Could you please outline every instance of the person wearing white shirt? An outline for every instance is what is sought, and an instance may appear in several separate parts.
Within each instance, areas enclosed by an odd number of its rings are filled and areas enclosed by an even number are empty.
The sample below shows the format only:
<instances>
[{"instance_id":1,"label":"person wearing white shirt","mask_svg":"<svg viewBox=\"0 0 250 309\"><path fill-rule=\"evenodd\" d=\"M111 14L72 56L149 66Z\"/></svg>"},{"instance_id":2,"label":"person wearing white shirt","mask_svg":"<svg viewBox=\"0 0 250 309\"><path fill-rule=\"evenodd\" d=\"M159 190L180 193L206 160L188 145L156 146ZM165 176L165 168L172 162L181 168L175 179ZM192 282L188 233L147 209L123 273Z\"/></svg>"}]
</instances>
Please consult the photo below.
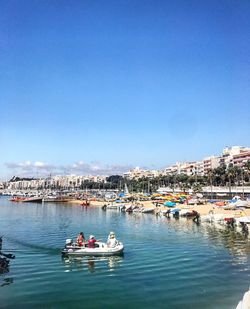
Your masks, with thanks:
<instances>
[{"instance_id":1,"label":"person wearing white shirt","mask_svg":"<svg viewBox=\"0 0 250 309\"><path fill-rule=\"evenodd\" d=\"M116 238L115 239L115 234L114 232L110 232L109 237L108 235L107 245L108 247L113 248L118 244L118 242Z\"/></svg>"}]
</instances>

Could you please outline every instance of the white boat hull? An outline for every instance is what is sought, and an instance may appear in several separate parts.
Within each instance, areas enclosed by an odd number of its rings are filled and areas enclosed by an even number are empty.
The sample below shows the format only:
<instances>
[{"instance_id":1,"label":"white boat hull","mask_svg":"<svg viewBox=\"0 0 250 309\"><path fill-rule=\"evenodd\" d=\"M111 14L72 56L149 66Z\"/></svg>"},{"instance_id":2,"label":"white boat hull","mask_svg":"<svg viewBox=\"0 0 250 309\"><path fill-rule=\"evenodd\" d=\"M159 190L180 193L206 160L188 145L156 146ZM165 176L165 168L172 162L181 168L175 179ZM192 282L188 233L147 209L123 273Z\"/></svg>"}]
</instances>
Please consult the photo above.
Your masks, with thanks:
<instances>
[{"instance_id":1,"label":"white boat hull","mask_svg":"<svg viewBox=\"0 0 250 309\"><path fill-rule=\"evenodd\" d=\"M76 245L69 246L65 246L67 247L62 250L62 255L73 256L108 256L119 255L123 253L124 247L122 243L120 243L116 246L113 248L109 247L104 243L98 242L95 244L99 247L92 248L75 246Z\"/></svg>"},{"instance_id":2,"label":"white boat hull","mask_svg":"<svg viewBox=\"0 0 250 309\"><path fill-rule=\"evenodd\" d=\"M155 212L155 208L154 207L152 208L144 208L140 211L143 213L154 213Z\"/></svg>"}]
</instances>

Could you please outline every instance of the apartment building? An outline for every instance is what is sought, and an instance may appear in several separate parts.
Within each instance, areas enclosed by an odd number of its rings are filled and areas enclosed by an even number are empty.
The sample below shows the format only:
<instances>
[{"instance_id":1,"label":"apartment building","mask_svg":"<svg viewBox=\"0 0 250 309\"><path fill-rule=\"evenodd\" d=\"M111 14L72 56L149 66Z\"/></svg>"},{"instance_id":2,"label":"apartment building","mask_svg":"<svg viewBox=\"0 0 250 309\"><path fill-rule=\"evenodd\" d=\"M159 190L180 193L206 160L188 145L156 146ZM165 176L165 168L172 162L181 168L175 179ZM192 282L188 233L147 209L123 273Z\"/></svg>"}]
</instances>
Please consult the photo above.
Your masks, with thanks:
<instances>
[{"instance_id":1,"label":"apartment building","mask_svg":"<svg viewBox=\"0 0 250 309\"><path fill-rule=\"evenodd\" d=\"M239 146L233 146L224 148L221 156L211 156L199 161L189 162L177 162L161 171L155 170L148 170L137 167L123 174L123 177L127 179L138 179L144 177L152 179L161 175L181 174L202 176L207 175L209 170L214 169L223 164L227 166L231 163L236 166L242 167L250 158L250 148ZM102 182L106 182L106 176L78 175L66 175L62 176L58 175L59 176L50 176L46 178L23 180L15 179L15 176L12 181L2 184L0 188L6 187L9 189L13 189L17 190L26 189L56 188L74 189L82 187L85 181Z\"/></svg>"},{"instance_id":2,"label":"apartment building","mask_svg":"<svg viewBox=\"0 0 250 309\"><path fill-rule=\"evenodd\" d=\"M236 166L240 167L244 166L245 163L250 160L250 151L245 151L233 156L232 161L233 165Z\"/></svg>"},{"instance_id":3,"label":"apartment building","mask_svg":"<svg viewBox=\"0 0 250 309\"><path fill-rule=\"evenodd\" d=\"M206 175L207 175L210 170L217 168L220 164L220 157L210 156L212 157L208 157L203 160L203 174Z\"/></svg>"},{"instance_id":4,"label":"apartment building","mask_svg":"<svg viewBox=\"0 0 250 309\"><path fill-rule=\"evenodd\" d=\"M129 171L123 174L123 177L127 179L138 179L143 177L150 178L154 178L160 175L160 171L154 170L148 170L140 169L139 167L135 167L137 168L132 169Z\"/></svg>"},{"instance_id":5,"label":"apartment building","mask_svg":"<svg viewBox=\"0 0 250 309\"><path fill-rule=\"evenodd\" d=\"M80 188L84 181L102 182L106 182L106 176L90 176L92 175L86 176L69 175L65 176L56 176L38 179L23 180L13 181L7 183L7 188L11 190L19 190L34 189L57 188L71 189Z\"/></svg>"},{"instance_id":6,"label":"apartment building","mask_svg":"<svg viewBox=\"0 0 250 309\"><path fill-rule=\"evenodd\" d=\"M201 166L199 161L195 162L175 162L177 163L164 169L163 173L164 175L173 174L184 174L189 176L197 174L200 172L203 172L203 166Z\"/></svg>"}]
</instances>

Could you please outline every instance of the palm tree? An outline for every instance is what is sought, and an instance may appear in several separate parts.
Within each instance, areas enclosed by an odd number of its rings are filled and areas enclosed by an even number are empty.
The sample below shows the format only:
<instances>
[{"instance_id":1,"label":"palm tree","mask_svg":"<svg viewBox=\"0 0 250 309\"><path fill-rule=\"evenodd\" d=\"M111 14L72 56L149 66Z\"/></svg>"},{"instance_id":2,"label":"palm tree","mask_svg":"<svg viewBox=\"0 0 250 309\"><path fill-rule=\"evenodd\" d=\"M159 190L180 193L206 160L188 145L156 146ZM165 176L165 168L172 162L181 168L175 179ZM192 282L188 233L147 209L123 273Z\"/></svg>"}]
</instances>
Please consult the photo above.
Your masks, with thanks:
<instances>
[{"instance_id":1,"label":"palm tree","mask_svg":"<svg viewBox=\"0 0 250 309\"><path fill-rule=\"evenodd\" d=\"M192 186L194 193L198 193L202 192L202 185L201 184L196 182L195 184L194 182L193 188Z\"/></svg>"},{"instance_id":2,"label":"palm tree","mask_svg":"<svg viewBox=\"0 0 250 309\"><path fill-rule=\"evenodd\" d=\"M210 197L212 200L212 193L213 179L213 170L211 169L209 169L207 173L207 177L209 181L210 187Z\"/></svg>"},{"instance_id":3,"label":"palm tree","mask_svg":"<svg viewBox=\"0 0 250 309\"><path fill-rule=\"evenodd\" d=\"M224 164L217 167L218 168L213 169L213 173L215 181L217 185L223 185L221 186L225 185L226 173L226 165Z\"/></svg>"},{"instance_id":4,"label":"palm tree","mask_svg":"<svg viewBox=\"0 0 250 309\"><path fill-rule=\"evenodd\" d=\"M236 170L232 163L231 162L228 166L227 171L226 173L228 178L229 184L229 191L231 197L232 195L231 190L232 182L234 182L234 178L236 177Z\"/></svg>"},{"instance_id":5,"label":"palm tree","mask_svg":"<svg viewBox=\"0 0 250 309\"><path fill-rule=\"evenodd\" d=\"M243 171L244 173L247 177L248 183L250 180L250 160L249 160L246 162L245 163L242 168L243 168Z\"/></svg>"}]
</instances>

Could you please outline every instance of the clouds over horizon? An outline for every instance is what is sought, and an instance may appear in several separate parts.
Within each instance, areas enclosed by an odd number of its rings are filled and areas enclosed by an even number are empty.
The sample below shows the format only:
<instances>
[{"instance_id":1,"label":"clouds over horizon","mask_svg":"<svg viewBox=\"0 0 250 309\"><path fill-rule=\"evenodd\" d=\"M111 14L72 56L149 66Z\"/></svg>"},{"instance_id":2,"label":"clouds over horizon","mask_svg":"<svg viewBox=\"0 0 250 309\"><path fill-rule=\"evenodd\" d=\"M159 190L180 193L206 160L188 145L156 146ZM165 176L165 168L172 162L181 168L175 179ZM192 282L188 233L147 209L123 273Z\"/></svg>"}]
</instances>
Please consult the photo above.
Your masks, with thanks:
<instances>
[{"instance_id":1,"label":"clouds over horizon","mask_svg":"<svg viewBox=\"0 0 250 309\"><path fill-rule=\"evenodd\" d=\"M59 165L51 164L46 162L38 161L33 162L31 161L18 162L20 163L12 162L8 162L4 164L9 170L11 174L10 176L31 177L41 177L49 175L47 174L66 175L70 174L83 175L103 175L122 174L134 167L131 165L112 165L106 164L99 162L95 162L87 163L83 161L79 161L72 164Z\"/></svg>"}]
</instances>

